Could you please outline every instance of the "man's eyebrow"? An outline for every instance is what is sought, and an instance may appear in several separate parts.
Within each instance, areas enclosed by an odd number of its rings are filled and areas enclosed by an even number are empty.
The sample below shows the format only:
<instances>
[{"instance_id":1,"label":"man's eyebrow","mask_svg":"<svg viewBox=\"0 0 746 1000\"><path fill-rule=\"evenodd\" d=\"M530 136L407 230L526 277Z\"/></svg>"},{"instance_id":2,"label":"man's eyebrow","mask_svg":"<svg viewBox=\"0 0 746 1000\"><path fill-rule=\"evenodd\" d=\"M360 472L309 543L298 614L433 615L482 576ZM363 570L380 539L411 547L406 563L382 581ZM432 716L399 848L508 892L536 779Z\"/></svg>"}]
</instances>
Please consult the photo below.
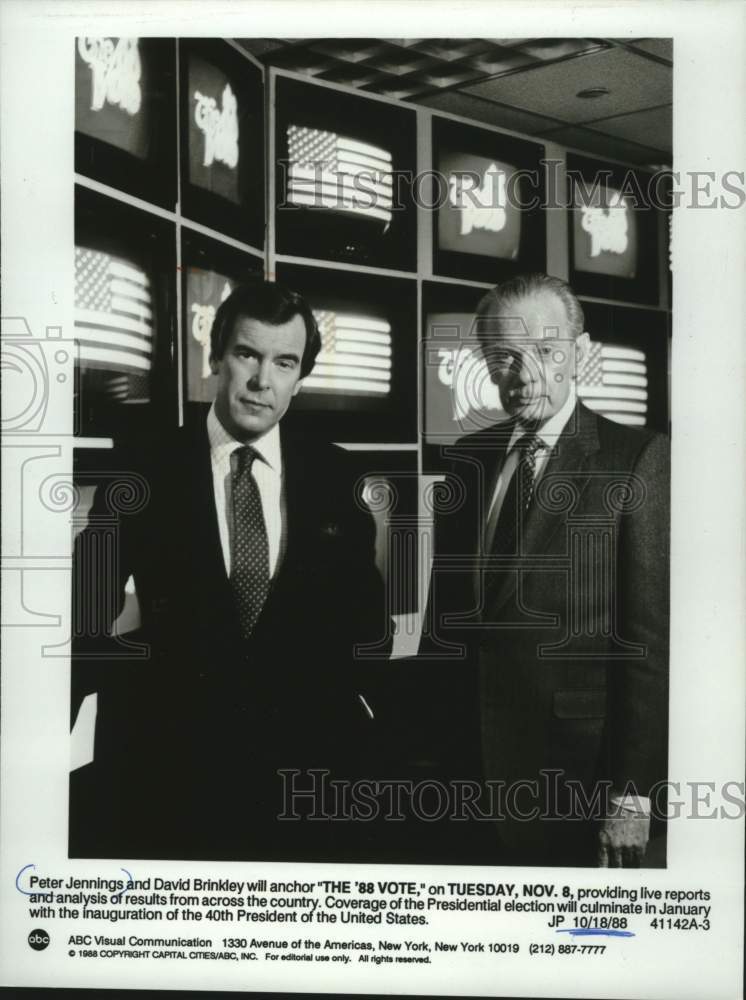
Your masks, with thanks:
<instances>
[{"instance_id":1,"label":"man's eyebrow","mask_svg":"<svg viewBox=\"0 0 746 1000\"><path fill-rule=\"evenodd\" d=\"M301 360L300 355L294 352L288 352L275 356L277 360L293 360L298 362Z\"/></svg>"}]
</instances>

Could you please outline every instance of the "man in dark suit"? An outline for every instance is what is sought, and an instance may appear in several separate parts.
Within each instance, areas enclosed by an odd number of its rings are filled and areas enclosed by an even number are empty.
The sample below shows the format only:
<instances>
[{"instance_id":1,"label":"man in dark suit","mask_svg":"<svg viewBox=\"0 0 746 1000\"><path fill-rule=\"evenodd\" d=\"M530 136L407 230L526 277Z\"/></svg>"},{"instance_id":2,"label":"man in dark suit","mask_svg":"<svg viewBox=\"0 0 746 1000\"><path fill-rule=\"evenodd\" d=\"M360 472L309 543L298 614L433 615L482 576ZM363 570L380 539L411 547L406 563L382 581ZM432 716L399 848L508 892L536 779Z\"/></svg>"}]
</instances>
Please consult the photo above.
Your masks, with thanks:
<instances>
[{"instance_id":1,"label":"man in dark suit","mask_svg":"<svg viewBox=\"0 0 746 1000\"><path fill-rule=\"evenodd\" d=\"M499 860L508 863L575 865L636 865L644 862L649 835L652 790L665 777L667 754L668 581L668 441L660 434L611 422L581 405L576 398L576 375L590 347L580 304L565 281L535 273L508 281L487 294L478 307L476 332L508 419L469 435L449 448L451 496L460 497L439 520L431 592L431 628L439 654L460 657L461 717L480 731L482 777L503 787L487 811L499 818Z\"/></svg>"},{"instance_id":2,"label":"man in dark suit","mask_svg":"<svg viewBox=\"0 0 746 1000\"><path fill-rule=\"evenodd\" d=\"M298 295L268 281L238 286L217 311L211 334L211 368L217 379L216 397L205 422L183 428L166 440L139 442L136 454L119 458L120 485L130 491L124 505L112 511L117 489L98 490L87 530L77 539L73 590L76 621L89 620L76 644L78 670L75 697L92 688L99 694L95 762L72 779L71 854L218 859L323 857L336 847L343 824L275 819L279 812L313 813L313 803L284 794L308 786L308 768L329 768L332 778L354 776L370 736L371 720L353 647L382 642L387 632L382 581L374 563L374 526L370 514L355 497L355 478L341 449L289 434L279 424L321 349L319 332L309 307ZM125 582L133 576L143 623L138 632L108 646L111 658L86 655L93 644L99 650L122 606ZM117 524L111 560L105 562L100 525L109 526L113 515ZM293 778L277 776L280 768L305 772Z\"/></svg>"}]
</instances>

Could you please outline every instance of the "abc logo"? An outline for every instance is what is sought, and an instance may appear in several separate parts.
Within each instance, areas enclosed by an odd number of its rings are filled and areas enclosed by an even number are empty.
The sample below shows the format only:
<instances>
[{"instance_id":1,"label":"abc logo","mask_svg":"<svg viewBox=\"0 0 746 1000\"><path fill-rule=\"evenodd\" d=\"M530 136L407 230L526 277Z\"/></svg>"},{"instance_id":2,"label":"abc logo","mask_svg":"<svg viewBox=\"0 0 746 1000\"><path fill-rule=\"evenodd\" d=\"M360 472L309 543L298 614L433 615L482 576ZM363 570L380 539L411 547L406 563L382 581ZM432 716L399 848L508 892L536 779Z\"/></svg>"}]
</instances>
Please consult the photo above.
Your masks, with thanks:
<instances>
[{"instance_id":1,"label":"abc logo","mask_svg":"<svg viewBox=\"0 0 746 1000\"><path fill-rule=\"evenodd\" d=\"M32 949L39 951L46 949L50 942L50 938L48 933L41 929L37 929L31 931L28 937L28 943Z\"/></svg>"}]
</instances>

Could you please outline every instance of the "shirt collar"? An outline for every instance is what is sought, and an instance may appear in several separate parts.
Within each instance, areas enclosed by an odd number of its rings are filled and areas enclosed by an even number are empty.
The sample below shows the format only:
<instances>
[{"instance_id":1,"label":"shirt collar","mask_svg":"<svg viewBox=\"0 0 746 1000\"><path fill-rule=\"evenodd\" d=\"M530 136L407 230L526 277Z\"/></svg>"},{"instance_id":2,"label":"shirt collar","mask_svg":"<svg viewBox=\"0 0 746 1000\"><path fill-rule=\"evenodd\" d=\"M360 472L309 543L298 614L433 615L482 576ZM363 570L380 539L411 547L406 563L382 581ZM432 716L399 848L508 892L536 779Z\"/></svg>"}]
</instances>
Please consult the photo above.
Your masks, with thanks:
<instances>
[{"instance_id":1,"label":"shirt collar","mask_svg":"<svg viewBox=\"0 0 746 1000\"><path fill-rule=\"evenodd\" d=\"M226 431L215 412L215 406L213 401L207 416L207 430L213 462L218 463L228 460L233 451L243 446L244 443L236 439ZM279 474L282 467L279 425L275 424L272 428L260 437L250 442L251 446L266 465Z\"/></svg>"},{"instance_id":2,"label":"shirt collar","mask_svg":"<svg viewBox=\"0 0 746 1000\"><path fill-rule=\"evenodd\" d=\"M565 402L558 412L549 418L543 426L536 431L537 437L549 448L554 447L568 422L575 408L577 400L574 383ZM518 441L525 435L527 429L518 421L512 433L508 451L509 453Z\"/></svg>"}]
</instances>

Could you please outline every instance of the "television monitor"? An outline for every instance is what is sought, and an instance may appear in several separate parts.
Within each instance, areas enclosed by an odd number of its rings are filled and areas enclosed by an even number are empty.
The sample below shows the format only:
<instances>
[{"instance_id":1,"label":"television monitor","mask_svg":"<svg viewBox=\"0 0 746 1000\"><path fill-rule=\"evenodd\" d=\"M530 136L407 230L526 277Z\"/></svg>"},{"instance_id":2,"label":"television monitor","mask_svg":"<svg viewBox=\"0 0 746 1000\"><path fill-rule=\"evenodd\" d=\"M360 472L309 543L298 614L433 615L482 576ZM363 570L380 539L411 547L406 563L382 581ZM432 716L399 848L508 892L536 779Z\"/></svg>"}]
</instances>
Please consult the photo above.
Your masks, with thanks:
<instances>
[{"instance_id":1,"label":"television monitor","mask_svg":"<svg viewBox=\"0 0 746 1000\"><path fill-rule=\"evenodd\" d=\"M658 305L659 296L659 267L658 210L650 205L648 188L650 175L640 170L568 154L567 160L568 192L571 214L569 230L570 265L570 282L577 294L612 300Z\"/></svg>"},{"instance_id":2,"label":"television monitor","mask_svg":"<svg viewBox=\"0 0 746 1000\"><path fill-rule=\"evenodd\" d=\"M587 407L614 421L634 426L648 427L665 433L669 433L669 398L670 315L663 311L582 301L585 318L585 327L591 337L591 349L584 365L578 373L578 396Z\"/></svg>"},{"instance_id":3,"label":"television monitor","mask_svg":"<svg viewBox=\"0 0 746 1000\"><path fill-rule=\"evenodd\" d=\"M264 196L264 157L263 70L225 41L214 39L180 40L181 182L182 211L184 215L211 228L232 236L260 250L264 248L265 205Z\"/></svg>"},{"instance_id":4,"label":"television monitor","mask_svg":"<svg viewBox=\"0 0 746 1000\"><path fill-rule=\"evenodd\" d=\"M75 170L80 173L154 203L173 209L176 199L176 117L175 40L128 37L80 37L75 40Z\"/></svg>"},{"instance_id":5,"label":"television monitor","mask_svg":"<svg viewBox=\"0 0 746 1000\"><path fill-rule=\"evenodd\" d=\"M76 189L74 334L77 344L76 397L78 435L88 437L123 436L153 429L153 422L167 421L175 398L171 356L174 328L173 275L175 271L175 234L173 225L149 214L81 188Z\"/></svg>"},{"instance_id":6,"label":"television monitor","mask_svg":"<svg viewBox=\"0 0 746 1000\"><path fill-rule=\"evenodd\" d=\"M435 116L433 120L432 135L435 186L433 199L437 206L437 220L433 230L433 272L437 274L475 281L496 282L523 271L544 270L546 266L546 227L542 208L545 186L542 145L501 133L466 125Z\"/></svg>"},{"instance_id":7,"label":"television monitor","mask_svg":"<svg viewBox=\"0 0 746 1000\"><path fill-rule=\"evenodd\" d=\"M277 280L305 297L314 312L321 333L322 347L313 370L306 378L287 416L294 422L335 441L391 443L416 442L417 386L417 290L415 280L327 270L299 265L278 264Z\"/></svg>"},{"instance_id":8,"label":"television monitor","mask_svg":"<svg viewBox=\"0 0 746 1000\"><path fill-rule=\"evenodd\" d=\"M210 403L214 397L217 382L209 367L210 335L216 310L239 282L250 277L262 276L263 260L183 227L182 232L182 282L184 349L184 377L185 399L187 403Z\"/></svg>"},{"instance_id":9,"label":"television monitor","mask_svg":"<svg viewBox=\"0 0 746 1000\"><path fill-rule=\"evenodd\" d=\"M325 259L406 271L416 271L416 217L413 191L416 168L416 112L394 104L275 74L276 248L277 254Z\"/></svg>"}]
</instances>

